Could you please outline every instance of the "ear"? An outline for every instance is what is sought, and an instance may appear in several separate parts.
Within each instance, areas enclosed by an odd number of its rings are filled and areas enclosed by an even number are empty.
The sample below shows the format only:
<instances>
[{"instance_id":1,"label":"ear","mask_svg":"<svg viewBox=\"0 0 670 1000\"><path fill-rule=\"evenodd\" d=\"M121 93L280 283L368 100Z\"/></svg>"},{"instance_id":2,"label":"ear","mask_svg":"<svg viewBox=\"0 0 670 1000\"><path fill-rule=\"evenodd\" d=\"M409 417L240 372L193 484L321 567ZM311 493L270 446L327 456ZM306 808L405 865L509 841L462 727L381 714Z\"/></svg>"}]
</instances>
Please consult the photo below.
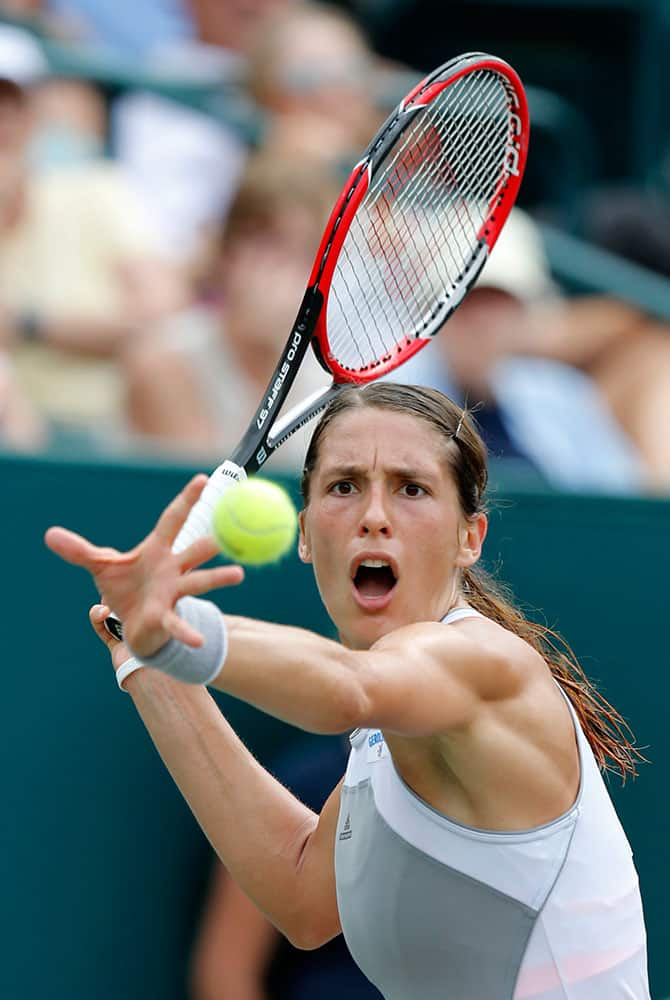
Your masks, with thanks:
<instances>
[{"instance_id":1,"label":"ear","mask_svg":"<svg viewBox=\"0 0 670 1000\"><path fill-rule=\"evenodd\" d=\"M303 509L298 516L299 533L298 544L298 555L301 561L305 563L311 563L311 555L305 523L305 513Z\"/></svg>"},{"instance_id":2,"label":"ear","mask_svg":"<svg viewBox=\"0 0 670 1000\"><path fill-rule=\"evenodd\" d=\"M487 517L483 512L463 521L459 529L459 551L456 558L456 565L465 568L473 565L480 559L483 543L487 534L488 521Z\"/></svg>"}]
</instances>

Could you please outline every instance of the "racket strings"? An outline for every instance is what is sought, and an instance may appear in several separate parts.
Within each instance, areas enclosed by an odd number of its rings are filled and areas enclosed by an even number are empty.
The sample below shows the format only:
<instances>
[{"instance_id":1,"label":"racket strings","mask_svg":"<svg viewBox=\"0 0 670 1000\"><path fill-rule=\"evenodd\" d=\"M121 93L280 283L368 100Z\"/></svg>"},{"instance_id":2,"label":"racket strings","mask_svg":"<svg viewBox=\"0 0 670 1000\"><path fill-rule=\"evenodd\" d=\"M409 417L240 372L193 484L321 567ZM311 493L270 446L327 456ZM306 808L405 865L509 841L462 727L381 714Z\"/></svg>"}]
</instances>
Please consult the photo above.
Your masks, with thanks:
<instances>
[{"instance_id":1,"label":"racket strings","mask_svg":"<svg viewBox=\"0 0 670 1000\"><path fill-rule=\"evenodd\" d=\"M495 178L499 175L500 163L500 150L506 134L505 122L492 138L483 125L473 132L470 142L460 147L455 145L456 154L447 165L443 165L440 172L444 178L451 180L461 195L449 204L447 224L441 227L435 236L437 250L436 263L443 263L445 269L440 276L449 283L456 284L461 278L463 269L469 258L486 215L487 203ZM446 134L447 142L461 129L465 112L455 116L453 126ZM478 156L479 168L478 182L470 177L468 170L473 156ZM471 191L467 192L465 183L459 181L462 176L464 182L470 179ZM433 212L427 211L427 219L433 218ZM481 156L482 148L487 151L487 155ZM446 267L450 259L453 268Z\"/></svg>"},{"instance_id":2,"label":"racket strings","mask_svg":"<svg viewBox=\"0 0 670 1000\"><path fill-rule=\"evenodd\" d=\"M453 186L460 189L466 187L459 182L457 168L462 162L466 154L470 153L472 144L463 143L461 151L456 143L451 141L464 132L464 124L467 120L467 107L461 107L456 103L450 115L451 125L444 129L443 135L435 127L435 134L439 144L454 151L450 161L445 160L438 162L438 174L444 181L448 180L452 182ZM425 190L433 178L424 170L423 177L415 185L412 194L418 200L421 196L421 185ZM441 128L449 111L445 105L440 116L436 118L435 125ZM481 124L478 132L473 133L473 142L481 135L483 126ZM494 160L497 155L497 148L491 148L490 155ZM481 97L489 97L488 92L482 92ZM410 192L408 188L404 197L408 197ZM399 207L402 208L402 200L399 200ZM488 90L492 90L490 84Z\"/></svg>"},{"instance_id":3,"label":"racket strings","mask_svg":"<svg viewBox=\"0 0 670 1000\"><path fill-rule=\"evenodd\" d=\"M394 151L380 165L347 233L334 273L328 304L327 328L330 350L340 366L354 370L370 367L421 335L462 285L479 245L479 236L506 179L511 126L510 99L500 75L490 70L478 70L455 81L414 117Z\"/></svg>"},{"instance_id":4,"label":"racket strings","mask_svg":"<svg viewBox=\"0 0 670 1000\"><path fill-rule=\"evenodd\" d=\"M392 237L406 246L413 246L415 253L408 256L411 262L415 256L421 257L422 247L417 242L407 220L420 218L435 251L433 263L437 269L441 282L448 286L457 283L470 255L483 219L481 208L482 197L490 185L487 181L486 173L490 163L498 164L500 143L489 143L490 152L487 160L480 160L480 173L483 179L479 185L472 185L472 172L465 169L470 167L473 147L477 153L484 130L482 125L474 132L470 143L462 143L462 137L469 109L466 101L454 102L450 128L443 129L444 120L450 110L445 107L433 120L433 148L426 149L422 140L417 145L423 155L423 166L417 171L414 185L406 189L404 199L400 199L396 216L404 225L404 233L398 226ZM434 205L434 193L440 185L447 185L449 195L456 194L447 201L449 213L446 227ZM443 158L438 162L436 172L429 169L435 146L460 149L453 140L457 135L461 136L460 156ZM488 99L494 84L489 83L488 92L482 92L480 99ZM413 198L413 213L408 211L406 201ZM472 205L479 205L477 216L473 217ZM415 136L409 135L405 144L413 142ZM467 192L468 182L473 189ZM415 265L412 273L418 274ZM418 288L422 288L424 283L419 283ZM428 305L427 297L423 304Z\"/></svg>"},{"instance_id":5,"label":"racket strings","mask_svg":"<svg viewBox=\"0 0 670 1000\"><path fill-rule=\"evenodd\" d=\"M401 188L401 196L396 201L401 211L393 216L387 211L384 216L395 225L395 232L386 224L388 238L384 249L395 289L394 301L405 306L405 318L410 320L410 328L414 326L409 306L412 288L421 288L421 277L414 262L416 254L406 254L403 268L398 246L408 246L412 239L403 202L411 195L414 201L414 212L421 212L425 207L426 194L431 192L433 178L426 166L444 142L439 132L450 109L444 106L429 126L422 125L418 139L414 129L408 134L388 167L377 180L372 188L370 197L374 200L379 193L386 209L390 207L386 191L390 188L393 194L397 185ZM454 265L452 272L440 275L443 282L452 283L462 270L462 261L455 258L451 243L433 223L433 213L428 209L424 213L423 220L438 254L434 261L439 264L441 260L441 250L447 249ZM376 312L371 315L373 325L381 339L383 353L390 353L393 347L382 331ZM448 141L454 133L461 131L465 108L460 114L454 109L452 128L443 131ZM382 299L377 291L374 298L389 329L389 312L385 306L391 303L391 298ZM402 193L403 174L415 174L413 187L404 184L404 197ZM372 226L376 244L384 245L373 217ZM479 96L488 98L497 82L489 81L487 92ZM378 349L367 332L368 345L373 355ZM438 162L438 168L447 176L448 165ZM405 233L401 232L396 219L404 221ZM452 166L452 185L459 186ZM362 261L370 281L371 275L363 256ZM458 213L455 220L465 230ZM361 320L361 312L356 308L357 320ZM364 353L359 349L358 354L362 360ZM428 145L425 138L428 134L431 138ZM466 238L472 242L471 232Z\"/></svg>"},{"instance_id":6,"label":"racket strings","mask_svg":"<svg viewBox=\"0 0 670 1000\"><path fill-rule=\"evenodd\" d=\"M441 130L449 109L445 107L435 123L440 129L439 142L446 150L453 150L453 155L443 158L438 162L436 176L430 174L428 170L423 170L423 176L418 175L414 188L406 191L405 198L413 197L419 209L431 208L426 203L426 197L432 195L435 184L449 184L453 193L459 196L451 199L450 208L451 227L437 228L431 225L431 233L436 239L438 249L446 247L459 273L461 261L456 256L453 243L447 238L453 235L455 229L460 230L468 247L482 223L481 210L474 219L472 205L479 205L489 185L487 181L487 168L492 165L498 170L500 143L500 135L494 137L499 141L482 143L483 138L489 139L482 121L477 130L473 131L470 143L462 141L469 114L467 103L461 101L462 107L457 102L451 115L451 126ZM482 178L480 185L476 186L476 176L468 169L472 160L473 147L479 158L479 173ZM487 91L482 91L479 99L488 99L495 83L490 82ZM482 146L488 146L488 156L483 160L479 151ZM426 211L425 216L427 221L437 217L437 213ZM404 205L400 199L401 219ZM468 181L472 189L468 195ZM470 224L469 229L465 226L466 219Z\"/></svg>"}]
</instances>

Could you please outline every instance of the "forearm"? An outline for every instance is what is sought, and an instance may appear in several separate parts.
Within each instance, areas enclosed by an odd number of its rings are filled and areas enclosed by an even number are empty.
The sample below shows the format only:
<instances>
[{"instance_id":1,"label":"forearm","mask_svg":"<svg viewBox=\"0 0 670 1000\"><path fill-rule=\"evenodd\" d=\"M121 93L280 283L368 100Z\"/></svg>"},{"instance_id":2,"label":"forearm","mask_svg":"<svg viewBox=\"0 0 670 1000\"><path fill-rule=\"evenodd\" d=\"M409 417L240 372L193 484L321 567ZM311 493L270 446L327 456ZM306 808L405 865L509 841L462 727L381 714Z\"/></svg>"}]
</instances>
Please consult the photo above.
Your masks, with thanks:
<instances>
[{"instance_id":1,"label":"forearm","mask_svg":"<svg viewBox=\"0 0 670 1000\"><path fill-rule=\"evenodd\" d=\"M526 322L518 325L515 353L539 356L587 369L622 339L633 335L641 322L640 313L619 300L609 297L586 296L544 305L536 306L528 310Z\"/></svg>"},{"instance_id":2,"label":"forearm","mask_svg":"<svg viewBox=\"0 0 670 1000\"><path fill-rule=\"evenodd\" d=\"M102 358L115 357L126 344L133 331L132 325L126 322L102 317L67 316L59 317L44 315L34 317L35 331L34 336L39 342L77 354L83 354Z\"/></svg>"},{"instance_id":3,"label":"forearm","mask_svg":"<svg viewBox=\"0 0 670 1000\"><path fill-rule=\"evenodd\" d=\"M149 669L136 671L125 683L160 755L212 845L236 882L277 927L290 938L297 937L304 919L305 894L300 879L301 858L310 836L317 824L317 817L278 782L255 760L236 735L205 688L191 688Z\"/></svg>"},{"instance_id":4,"label":"forearm","mask_svg":"<svg viewBox=\"0 0 670 1000\"><path fill-rule=\"evenodd\" d=\"M225 615L228 632L228 654L222 670L212 683L213 687L243 700L278 718L315 733L328 734L342 733L357 726L362 710L363 690L356 673L354 661L356 654L337 643L307 630L235 616Z\"/></svg>"}]
</instances>

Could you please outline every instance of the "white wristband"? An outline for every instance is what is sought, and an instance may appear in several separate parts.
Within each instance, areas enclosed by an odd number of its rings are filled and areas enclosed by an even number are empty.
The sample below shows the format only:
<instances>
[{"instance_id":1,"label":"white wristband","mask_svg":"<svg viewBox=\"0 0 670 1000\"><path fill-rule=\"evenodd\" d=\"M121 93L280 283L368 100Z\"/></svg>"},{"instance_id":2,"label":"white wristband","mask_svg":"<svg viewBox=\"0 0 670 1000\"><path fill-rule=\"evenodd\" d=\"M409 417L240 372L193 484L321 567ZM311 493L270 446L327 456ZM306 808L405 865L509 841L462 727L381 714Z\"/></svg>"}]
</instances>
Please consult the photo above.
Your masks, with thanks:
<instances>
[{"instance_id":1,"label":"white wristband","mask_svg":"<svg viewBox=\"0 0 670 1000\"><path fill-rule=\"evenodd\" d=\"M228 646L228 636L224 619L219 608L211 602L186 595L177 602L176 609L179 615L204 637L204 644L199 647L190 647L173 638L169 639L159 650L150 656L142 656L142 665L159 670L184 683L198 685L207 685L219 674L226 658Z\"/></svg>"},{"instance_id":2,"label":"white wristband","mask_svg":"<svg viewBox=\"0 0 670 1000\"><path fill-rule=\"evenodd\" d=\"M143 664L134 657L130 657L116 670L116 678L118 686L121 690L125 691L124 682L128 676L137 670L142 668Z\"/></svg>"}]
</instances>

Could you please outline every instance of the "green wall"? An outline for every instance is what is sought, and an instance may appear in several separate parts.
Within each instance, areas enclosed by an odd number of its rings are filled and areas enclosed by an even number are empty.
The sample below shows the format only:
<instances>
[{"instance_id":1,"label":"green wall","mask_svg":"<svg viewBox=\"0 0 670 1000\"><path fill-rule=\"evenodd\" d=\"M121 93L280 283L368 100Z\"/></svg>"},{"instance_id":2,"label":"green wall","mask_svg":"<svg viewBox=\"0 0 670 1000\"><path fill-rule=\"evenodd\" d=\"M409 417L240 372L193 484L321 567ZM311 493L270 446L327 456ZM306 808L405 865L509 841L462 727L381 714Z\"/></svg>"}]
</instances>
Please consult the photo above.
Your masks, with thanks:
<instances>
[{"instance_id":1,"label":"green wall","mask_svg":"<svg viewBox=\"0 0 670 1000\"><path fill-rule=\"evenodd\" d=\"M105 654L87 625L87 609L97 596L86 574L55 559L42 544L43 531L58 522L103 543L128 547L150 528L157 512L187 478L188 470L37 461L0 456L5 563L2 577L3 771L0 866L3 890L0 995L8 1000L184 1000L187 956L210 859L209 849L136 718L130 699L118 692ZM670 750L666 712L670 684L664 625L668 618L666 569L670 561L670 501L561 496L501 488L495 495L486 559L513 587L519 599L563 633L608 698L624 712L651 760L634 783L611 785L615 802L635 852L647 915L653 997L670 996L670 962L665 931L670 868L667 846L670 818L666 787ZM244 586L225 593L226 609L331 632L308 568L291 558L280 567L250 573ZM313 740L236 702L221 698L221 706L245 740L263 760L291 739Z\"/></svg>"}]
</instances>

